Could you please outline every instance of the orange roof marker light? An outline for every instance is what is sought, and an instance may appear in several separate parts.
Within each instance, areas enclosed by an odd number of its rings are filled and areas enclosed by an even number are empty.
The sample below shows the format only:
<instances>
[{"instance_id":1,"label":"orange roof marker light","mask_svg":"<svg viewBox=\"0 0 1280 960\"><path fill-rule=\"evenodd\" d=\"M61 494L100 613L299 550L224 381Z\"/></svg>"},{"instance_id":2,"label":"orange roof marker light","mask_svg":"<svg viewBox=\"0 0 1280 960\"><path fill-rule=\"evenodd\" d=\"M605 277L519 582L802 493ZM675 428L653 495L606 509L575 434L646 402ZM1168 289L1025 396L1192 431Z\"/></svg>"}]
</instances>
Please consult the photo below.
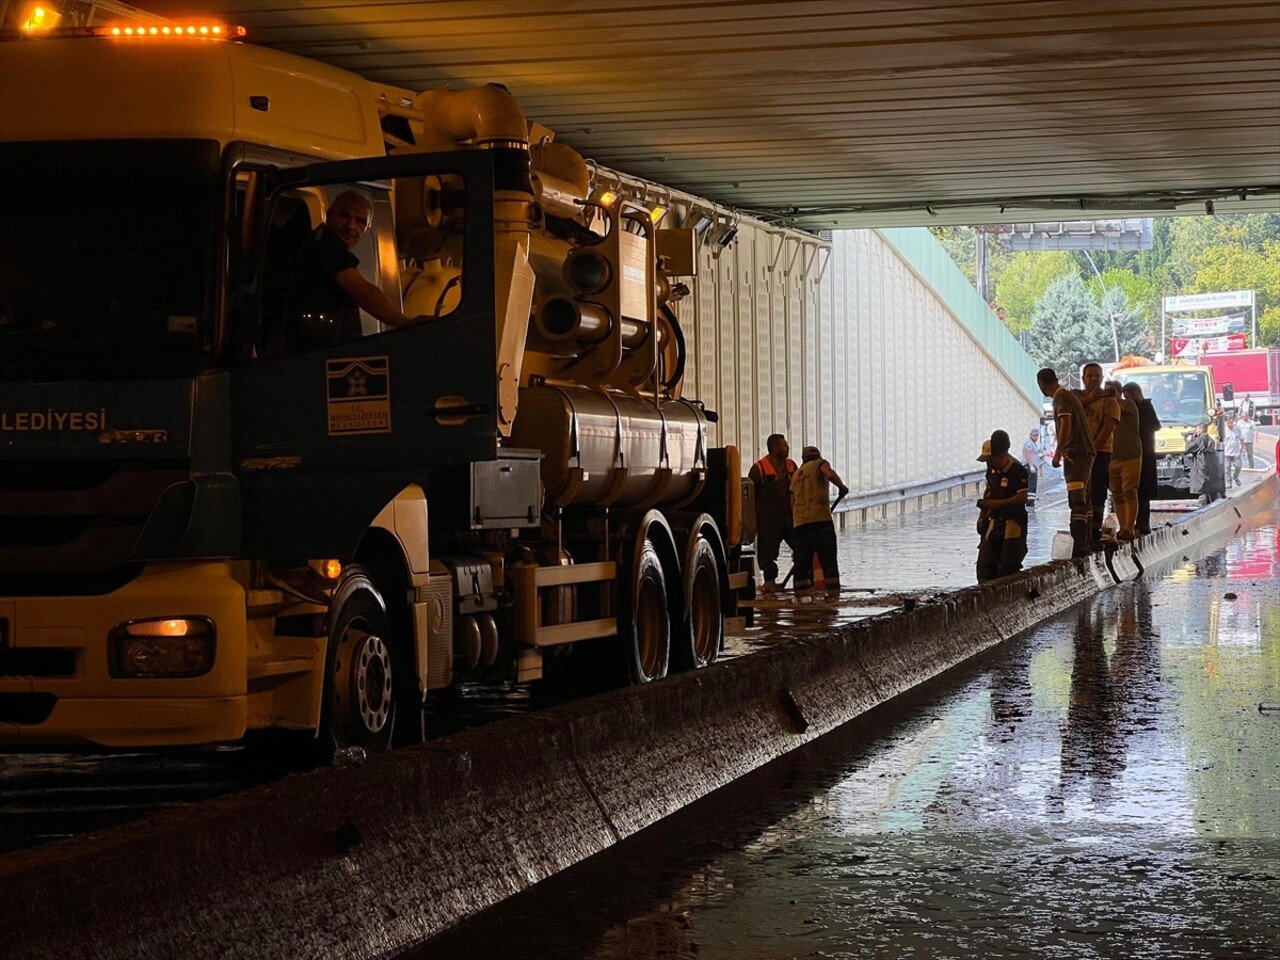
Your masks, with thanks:
<instances>
[{"instance_id":1,"label":"orange roof marker light","mask_svg":"<svg viewBox=\"0 0 1280 960\"><path fill-rule=\"evenodd\" d=\"M148 37L165 38L235 40L246 36L245 27L218 23L165 23L153 24L133 23L94 28L96 34L114 37Z\"/></svg>"}]
</instances>

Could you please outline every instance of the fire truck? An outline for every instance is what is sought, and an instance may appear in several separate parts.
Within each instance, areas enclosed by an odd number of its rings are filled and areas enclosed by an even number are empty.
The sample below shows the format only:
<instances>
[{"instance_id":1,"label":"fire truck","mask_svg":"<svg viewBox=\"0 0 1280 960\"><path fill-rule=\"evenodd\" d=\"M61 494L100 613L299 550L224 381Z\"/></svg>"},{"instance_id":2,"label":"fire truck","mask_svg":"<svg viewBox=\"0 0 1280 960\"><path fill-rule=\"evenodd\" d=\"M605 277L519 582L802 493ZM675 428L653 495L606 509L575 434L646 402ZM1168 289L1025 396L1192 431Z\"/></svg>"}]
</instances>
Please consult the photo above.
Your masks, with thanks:
<instances>
[{"instance_id":1,"label":"fire truck","mask_svg":"<svg viewBox=\"0 0 1280 960\"><path fill-rule=\"evenodd\" d=\"M589 165L498 87L410 92L245 41L242 30L220 23L128 20L59 30L21 29L1 42L0 153L9 184L0 252L0 744L10 747L143 747L230 742L269 730L322 758L349 747L372 752L421 738L424 699L466 677L533 682L582 658L605 663L639 684L714 662L749 575L738 451L708 444L709 410L681 394L685 349L674 303L697 264L694 230L660 227L660 212L596 189ZM299 258L338 196L354 191L369 203L372 222L354 250L361 274L415 322L391 330L366 313L356 336L293 350L281 339Z\"/></svg>"}]
</instances>

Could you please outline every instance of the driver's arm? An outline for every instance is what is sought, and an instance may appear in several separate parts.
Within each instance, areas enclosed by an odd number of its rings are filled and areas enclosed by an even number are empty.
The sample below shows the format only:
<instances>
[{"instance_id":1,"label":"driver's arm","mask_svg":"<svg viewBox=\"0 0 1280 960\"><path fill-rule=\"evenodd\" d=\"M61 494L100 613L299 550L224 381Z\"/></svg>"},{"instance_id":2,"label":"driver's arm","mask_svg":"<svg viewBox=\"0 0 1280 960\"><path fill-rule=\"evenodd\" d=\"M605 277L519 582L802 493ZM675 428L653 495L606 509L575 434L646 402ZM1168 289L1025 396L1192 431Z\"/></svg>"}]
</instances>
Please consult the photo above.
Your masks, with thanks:
<instances>
[{"instance_id":1,"label":"driver's arm","mask_svg":"<svg viewBox=\"0 0 1280 960\"><path fill-rule=\"evenodd\" d=\"M415 321L402 313L387 297L381 288L367 280L355 267L349 267L336 274L334 280L354 302L357 306L383 323L396 327L403 327L411 324Z\"/></svg>"}]
</instances>

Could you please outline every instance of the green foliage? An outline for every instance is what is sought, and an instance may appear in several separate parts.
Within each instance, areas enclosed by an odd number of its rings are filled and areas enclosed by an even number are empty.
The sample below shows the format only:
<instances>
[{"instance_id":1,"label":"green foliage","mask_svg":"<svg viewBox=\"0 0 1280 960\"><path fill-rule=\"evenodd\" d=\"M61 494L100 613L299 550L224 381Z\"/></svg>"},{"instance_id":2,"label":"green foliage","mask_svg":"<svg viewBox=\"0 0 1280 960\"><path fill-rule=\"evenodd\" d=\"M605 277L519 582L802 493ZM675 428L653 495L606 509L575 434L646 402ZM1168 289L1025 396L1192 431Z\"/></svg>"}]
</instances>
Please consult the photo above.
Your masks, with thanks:
<instances>
[{"instance_id":1,"label":"green foliage","mask_svg":"<svg viewBox=\"0 0 1280 960\"><path fill-rule=\"evenodd\" d=\"M1033 308L1030 327L1030 353L1040 365L1053 367L1065 382L1069 373L1085 362L1114 357L1110 324L1101 305L1091 296L1079 274L1071 271L1051 281Z\"/></svg>"},{"instance_id":2,"label":"green foliage","mask_svg":"<svg viewBox=\"0 0 1280 960\"><path fill-rule=\"evenodd\" d=\"M1079 269L1071 254L1063 252L1021 252L1013 256L1001 274L995 288L997 303L1006 310L1005 323L1009 330L1016 335L1032 327L1038 303L1053 283L1064 276L1074 276L1079 280Z\"/></svg>"},{"instance_id":3,"label":"green foliage","mask_svg":"<svg viewBox=\"0 0 1280 960\"><path fill-rule=\"evenodd\" d=\"M1128 308L1137 311L1141 311L1148 317L1154 315L1158 323L1160 308L1160 295L1156 284L1149 278L1121 268L1113 268L1103 271L1102 278L1106 291L1121 290L1126 294ZM1104 291L1099 285L1097 277L1092 277L1088 282L1089 289L1101 301Z\"/></svg>"},{"instance_id":4,"label":"green foliage","mask_svg":"<svg viewBox=\"0 0 1280 960\"><path fill-rule=\"evenodd\" d=\"M1188 291L1194 279L1199 259L1205 252L1219 242L1219 232L1225 221L1209 217L1181 217L1174 220L1170 229L1171 246L1167 267L1167 275L1170 293Z\"/></svg>"},{"instance_id":5,"label":"green foliage","mask_svg":"<svg viewBox=\"0 0 1280 960\"><path fill-rule=\"evenodd\" d=\"M1280 346L1280 307L1272 307L1260 313L1258 319L1260 345L1273 346Z\"/></svg>"},{"instance_id":6,"label":"green foliage","mask_svg":"<svg viewBox=\"0 0 1280 960\"><path fill-rule=\"evenodd\" d=\"M1015 336L1033 327L1048 289L1063 276L1072 275L1088 278L1086 293L1091 293L1101 319L1107 323L1107 345L1099 354L1104 359L1111 356L1108 313L1116 313L1122 352L1150 353L1160 349L1160 298L1175 294L1253 289L1257 295L1260 345L1280 345L1280 214L1162 217L1153 222L1153 249L1145 251L1099 251L1090 253L1107 290L1108 308L1102 309L1103 291L1084 253L1054 252L1023 252L1012 254L993 241L988 244L988 278L998 305L1005 310L1005 324ZM931 228L967 277L976 282L974 229L965 227ZM1062 308L1058 301L1045 307Z\"/></svg>"},{"instance_id":7,"label":"green foliage","mask_svg":"<svg viewBox=\"0 0 1280 960\"><path fill-rule=\"evenodd\" d=\"M1158 342L1161 308L1159 291L1155 283L1149 278L1121 268L1111 268L1103 271L1102 278L1105 289L1100 285L1096 276L1090 278L1087 283L1089 290L1101 303L1107 297L1115 296L1112 307L1114 313L1125 313L1127 325L1137 328L1132 338L1141 342L1144 350L1154 349Z\"/></svg>"},{"instance_id":8,"label":"green foliage","mask_svg":"<svg viewBox=\"0 0 1280 960\"><path fill-rule=\"evenodd\" d=\"M1191 292L1206 292L1251 289L1255 290L1255 301L1259 316L1259 345L1280 345L1274 321L1263 322L1273 311L1280 311L1280 240L1265 240L1259 249L1250 245L1245 228L1224 231L1224 242L1203 250L1195 262L1196 270L1191 287Z\"/></svg>"},{"instance_id":9,"label":"green foliage","mask_svg":"<svg viewBox=\"0 0 1280 960\"><path fill-rule=\"evenodd\" d=\"M1170 218L1153 219L1153 246L1151 250L1133 251L1095 251L1090 254L1099 271L1105 276L1114 271L1135 275L1146 280L1156 292L1156 298L1171 290L1168 262L1173 248L1173 225L1175 221ZM1082 275L1088 277L1093 275L1093 270L1084 252L1076 252L1075 256Z\"/></svg>"},{"instance_id":10,"label":"green foliage","mask_svg":"<svg viewBox=\"0 0 1280 960\"><path fill-rule=\"evenodd\" d=\"M928 227L933 236L944 248L971 284L977 287L976 270L975 232L972 227L958 226Z\"/></svg>"},{"instance_id":11,"label":"green foliage","mask_svg":"<svg viewBox=\"0 0 1280 960\"><path fill-rule=\"evenodd\" d=\"M1153 337L1148 324L1149 313L1146 306L1140 303L1134 303L1124 289L1118 286L1109 288L1101 302L1102 320L1109 325L1113 317L1116 329L1113 339L1113 350L1118 342L1120 357L1129 354L1147 355L1158 344L1158 331ZM1107 354L1108 359L1115 357L1113 352Z\"/></svg>"}]
</instances>

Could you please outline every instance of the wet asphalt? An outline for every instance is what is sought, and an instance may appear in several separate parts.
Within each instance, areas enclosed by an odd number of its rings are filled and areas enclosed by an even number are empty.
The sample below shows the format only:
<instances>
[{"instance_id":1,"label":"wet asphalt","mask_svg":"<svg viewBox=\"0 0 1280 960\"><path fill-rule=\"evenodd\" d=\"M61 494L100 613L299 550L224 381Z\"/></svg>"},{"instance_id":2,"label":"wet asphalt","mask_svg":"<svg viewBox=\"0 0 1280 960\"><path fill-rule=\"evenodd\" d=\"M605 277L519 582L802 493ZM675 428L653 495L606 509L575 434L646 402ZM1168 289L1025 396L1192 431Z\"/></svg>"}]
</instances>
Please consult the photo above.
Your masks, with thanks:
<instances>
[{"instance_id":1,"label":"wet asphalt","mask_svg":"<svg viewBox=\"0 0 1280 960\"><path fill-rule=\"evenodd\" d=\"M439 938L412 957L592 958L596 960L748 960L803 957L1272 958L1280 953L1280 531L1274 513L1230 541L1220 541L1076 606L923 688L919 688Z\"/></svg>"},{"instance_id":2,"label":"wet asphalt","mask_svg":"<svg viewBox=\"0 0 1280 960\"><path fill-rule=\"evenodd\" d=\"M46 753L0 754L0 854L134 820L151 812L198 802L280 778L284 771L265 765L238 746L182 751L54 754ZM745 655L763 647L785 643L795 636L900 607L906 598L926 602L946 591L973 583L977 543L975 507L969 501L959 501L918 512L847 526L838 535L843 588L836 599L798 597L789 591L758 600L759 624L742 635L726 638L723 659ZM486 686L465 684L428 702L427 726L433 737L529 712L596 690L544 690L528 686ZM1049 484L1030 513L1028 566L1047 560L1053 533L1067 525L1065 494L1060 481ZM784 547L781 570L790 566Z\"/></svg>"}]
</instances>

